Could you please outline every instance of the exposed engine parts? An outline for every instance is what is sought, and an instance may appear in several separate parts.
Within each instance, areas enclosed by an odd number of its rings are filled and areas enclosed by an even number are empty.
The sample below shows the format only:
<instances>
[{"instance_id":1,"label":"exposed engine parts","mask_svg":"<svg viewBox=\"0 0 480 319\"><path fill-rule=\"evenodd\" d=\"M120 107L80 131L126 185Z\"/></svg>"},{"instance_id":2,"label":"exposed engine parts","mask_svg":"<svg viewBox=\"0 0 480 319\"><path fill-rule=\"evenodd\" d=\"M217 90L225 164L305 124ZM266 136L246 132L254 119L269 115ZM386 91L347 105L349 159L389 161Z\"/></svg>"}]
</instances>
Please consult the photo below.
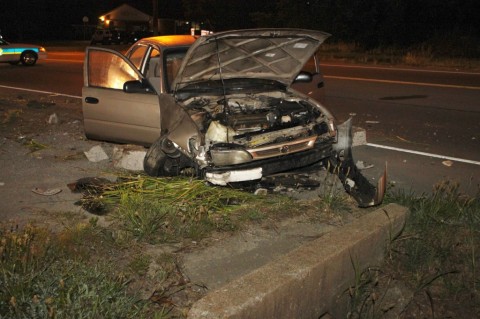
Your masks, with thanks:
<instances>
[{"instance_id":1,"label":"exposed engine parts","mask_svg":"<svg viewBox=\"0 0 480 319\"><path fill-rule=\"evenodd\" d=\"M193 99L185 102L186 108L197 112L201 110L202 118L198 118L198 112L195 122L203 122L199 126L203 128L205 132L206 145L218 143L233 143L249 147L256 147L267 144L284 142L299 138L329 133L327 120L319 110L302 99L290 97L283 93L276 92L257 95L239 94L220 99L216 96Z\"/></svg>"}]
</instances>

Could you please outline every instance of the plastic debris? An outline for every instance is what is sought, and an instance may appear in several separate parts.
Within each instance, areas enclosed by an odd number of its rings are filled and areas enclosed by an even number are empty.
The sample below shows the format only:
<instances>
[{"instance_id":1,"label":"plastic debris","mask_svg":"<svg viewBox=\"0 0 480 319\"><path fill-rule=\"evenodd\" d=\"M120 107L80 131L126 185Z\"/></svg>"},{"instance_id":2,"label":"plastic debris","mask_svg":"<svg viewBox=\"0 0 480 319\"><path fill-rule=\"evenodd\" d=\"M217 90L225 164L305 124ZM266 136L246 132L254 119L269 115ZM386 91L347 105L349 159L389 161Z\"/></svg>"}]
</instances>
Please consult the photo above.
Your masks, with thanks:
<instances>
[{"instance_id":1,"label":"plastic debris","mask_svg":"<svg viewBox=\"0 0 480 319\"><path fill-rule=\"evenodd\" d=\"M32 193L33 192L39 195L50 196L56 195L57 194L61 192L62 190L58 188L47 189L37 188L39 187L32 189Z\"/></svg>"},{"instance_id":2,"label":"plastic debris","mask_svg":"<svg viewBox=\"0 0 480 319\"><path fill-rule=\"evenodd\" d=\"M449 167L451 167L453 164L453 162L449 160L446 160L442 162L443 165Z\"/></svg>"},{"instance_id":3,"label":"plastic debris","mask_svg":"<svg viewBox=\"0 0 480 319\"><path fill-rule=\"evenodd\" d=\"M57 113L54 113L50 115L48 120L48 124L55 125L53 124L58 124L59 120L57 115L55 114Z\"/></svg>"},{"instance_id":4,"label":"plastic debris","mask_svg":"<svg viewBox=\"0 0 480 319\"><path fill-rule=\"evenodd\" d=\"M255 190L254 194L257 195L262 196L266 196L268 194L268 190L265 188L259 188Z\"/></svg>"},{"instance_id":5,"label":"plastic debris","mask_svg":"<svg viewBox=\"0 0 480 319\"><path fill-rule=\"evenodd\" d=\"M366 165L364 161L360 161L360 160L356 162L356 167L361 170L372 168L375 166L372 164Z\"/></svg>"}]
</instances>

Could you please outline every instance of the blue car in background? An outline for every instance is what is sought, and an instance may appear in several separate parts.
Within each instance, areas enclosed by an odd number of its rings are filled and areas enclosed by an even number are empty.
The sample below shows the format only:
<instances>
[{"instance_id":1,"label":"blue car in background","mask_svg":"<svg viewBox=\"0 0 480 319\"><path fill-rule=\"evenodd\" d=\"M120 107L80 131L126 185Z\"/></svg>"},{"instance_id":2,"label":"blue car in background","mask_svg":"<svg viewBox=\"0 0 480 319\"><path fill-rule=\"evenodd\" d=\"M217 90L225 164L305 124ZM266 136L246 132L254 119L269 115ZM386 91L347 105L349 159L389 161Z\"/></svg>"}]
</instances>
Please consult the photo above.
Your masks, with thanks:
<instances>
[{"instance_id":1,"label":"blue car in background","mask_svg":"<svg viewBox=\"0 0 480 319\"><path fill-rule=\"evenodd\" d=\"M21 62L24 66L31 66L35 65L38 59L47 59L47 53L44 47L39 46L30 44L10 43L6 41L0 36L0 62L7 62L13 65L15 65Z\"/></svg>"}]
</instances>

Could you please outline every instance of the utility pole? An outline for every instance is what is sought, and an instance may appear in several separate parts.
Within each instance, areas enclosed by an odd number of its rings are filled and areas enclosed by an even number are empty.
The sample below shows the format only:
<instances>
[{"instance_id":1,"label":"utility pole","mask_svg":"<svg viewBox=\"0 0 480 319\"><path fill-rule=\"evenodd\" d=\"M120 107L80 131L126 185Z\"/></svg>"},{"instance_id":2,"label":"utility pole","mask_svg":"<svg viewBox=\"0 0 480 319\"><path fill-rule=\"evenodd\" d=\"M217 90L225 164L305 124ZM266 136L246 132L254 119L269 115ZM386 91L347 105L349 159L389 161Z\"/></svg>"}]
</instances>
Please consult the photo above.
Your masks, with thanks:
<instances>
[{"instance_id":1,"label":"utility pole","mask_svg":"<svg viewBox=\"0 0 480 319\"><path fill-rule=\"evenodd\" d=\"M152 25L153 31L153 35L156 36L158 35L158 0L152 0L153 2L153 21Z\"/></svg>"}]
</instances>

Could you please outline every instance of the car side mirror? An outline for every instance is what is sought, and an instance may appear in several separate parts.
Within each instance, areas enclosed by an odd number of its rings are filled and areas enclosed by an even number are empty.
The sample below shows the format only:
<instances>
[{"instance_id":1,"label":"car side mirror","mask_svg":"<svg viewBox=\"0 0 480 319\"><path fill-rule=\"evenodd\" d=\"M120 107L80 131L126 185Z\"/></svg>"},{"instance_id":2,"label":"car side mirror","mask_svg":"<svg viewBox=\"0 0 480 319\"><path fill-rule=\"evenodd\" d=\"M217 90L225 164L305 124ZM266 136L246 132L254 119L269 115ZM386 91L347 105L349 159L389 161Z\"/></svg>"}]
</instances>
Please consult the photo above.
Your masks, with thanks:
<instances>
[{"instance_id":1,"label":"car side mirror","mask_svg":"<svg viewBox=\"0 0 480 319\"><path fill-rule=\"evenodd\" d=\"M313 76L310 72L305 71L301 71L296 77L293 82L293 83L297 83L299 82L304 83L308 83L312 82Z\"/></svg>"},{"instance_id":2,"label":"car side mirror","mask_svg":"<svg viewBox=\"0 0 480 319\"><path fill-rule=\"evenodd\" d=\"M147 84L141 81L136 80L132 80L124 83L123 87L123 91L126 93L155 93L155 91Z\"/></svg>"}]
</instances>

